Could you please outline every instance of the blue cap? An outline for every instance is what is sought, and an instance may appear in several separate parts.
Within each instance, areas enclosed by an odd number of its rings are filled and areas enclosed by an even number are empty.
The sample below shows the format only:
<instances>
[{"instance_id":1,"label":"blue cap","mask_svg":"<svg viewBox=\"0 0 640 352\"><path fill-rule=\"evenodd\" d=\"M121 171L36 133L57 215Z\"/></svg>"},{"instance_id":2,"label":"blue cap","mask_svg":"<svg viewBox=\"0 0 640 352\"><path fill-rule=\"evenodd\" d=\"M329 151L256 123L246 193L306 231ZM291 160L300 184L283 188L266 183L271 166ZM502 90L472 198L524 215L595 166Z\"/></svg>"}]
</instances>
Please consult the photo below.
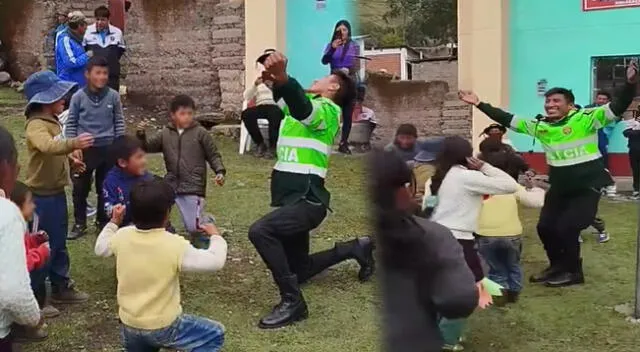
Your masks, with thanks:
<instances>
[{"instance_id":1,"label":"blue cap","mask_svg":"<svg viewBox=\"0 0 640 352\"><path fill-rule=\"evenodd\" d=\"M62 99L74 89L77 87L77 83L61 80L52 72L47 70L38 72L31 75L24 84L24 93L28 102L25 112L26 115L34 104L41 104L45 105L54 103Z\"/></svg>"},{"instance_id":2,"label":"blue cap","mask_svg":"<svg viewBox=\"0 0 640 352\"><path fill-rule=\"evenodd\" d=\"M418 142L419 146L419 151L414 158L415 161L420 162L431 162L435 160L441 148L444 137L430 137L426 139Z\"/></svg>"}]
</instances>

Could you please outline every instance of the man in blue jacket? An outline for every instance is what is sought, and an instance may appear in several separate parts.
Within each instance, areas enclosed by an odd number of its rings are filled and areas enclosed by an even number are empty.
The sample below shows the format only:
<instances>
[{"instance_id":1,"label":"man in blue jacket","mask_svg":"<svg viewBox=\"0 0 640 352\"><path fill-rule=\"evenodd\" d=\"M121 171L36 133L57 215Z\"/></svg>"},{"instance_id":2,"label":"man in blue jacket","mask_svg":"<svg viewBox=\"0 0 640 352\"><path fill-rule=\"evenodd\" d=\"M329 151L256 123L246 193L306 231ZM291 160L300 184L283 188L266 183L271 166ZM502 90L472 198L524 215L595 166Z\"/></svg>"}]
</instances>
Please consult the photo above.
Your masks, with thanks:
<instances>
[{"instance_id":1,"label":"man in blue jacket","mask_svg":"<svg viewBox=\"0 0 640 352\"><path fill-rule=\"evenodd\" d=\"M85 74L85 67L89 60L93 55L92 51L85 52L83 45L83 37L87 28L87 21L85 15L79 11L75 11L69 14L68 21L68 29L59 33L56 38L55 54L57 75L60 79L76 83L81 87L86 85Z\"/></svg>"}]
</instances>

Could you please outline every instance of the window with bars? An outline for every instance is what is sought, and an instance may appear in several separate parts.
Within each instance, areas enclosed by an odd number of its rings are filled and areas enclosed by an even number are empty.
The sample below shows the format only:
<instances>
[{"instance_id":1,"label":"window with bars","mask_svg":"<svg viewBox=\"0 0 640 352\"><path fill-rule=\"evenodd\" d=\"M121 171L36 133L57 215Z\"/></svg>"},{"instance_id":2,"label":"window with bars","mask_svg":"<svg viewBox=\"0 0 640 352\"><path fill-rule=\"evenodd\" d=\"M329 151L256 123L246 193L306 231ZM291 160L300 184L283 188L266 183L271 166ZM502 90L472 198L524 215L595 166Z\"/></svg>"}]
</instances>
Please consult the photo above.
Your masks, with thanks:
<instances>
[{"instance_id":1,"label":"window with bars","mask_svg":"<svg viewBox=\"0 0 640 352\"><path fill-rule=\"evenodd\" d=\"M640 63L640 55L631 55L627 56L618 56L592 57L592 95L591 99L593 100L599 91L606 91L612 94L621 86L625 84L626 78L626 69L632 60ZM638 115L638 103L640 100L640 89L637 89L637 95L629 109L629 117Z\"/></svg>"}]
</instances>

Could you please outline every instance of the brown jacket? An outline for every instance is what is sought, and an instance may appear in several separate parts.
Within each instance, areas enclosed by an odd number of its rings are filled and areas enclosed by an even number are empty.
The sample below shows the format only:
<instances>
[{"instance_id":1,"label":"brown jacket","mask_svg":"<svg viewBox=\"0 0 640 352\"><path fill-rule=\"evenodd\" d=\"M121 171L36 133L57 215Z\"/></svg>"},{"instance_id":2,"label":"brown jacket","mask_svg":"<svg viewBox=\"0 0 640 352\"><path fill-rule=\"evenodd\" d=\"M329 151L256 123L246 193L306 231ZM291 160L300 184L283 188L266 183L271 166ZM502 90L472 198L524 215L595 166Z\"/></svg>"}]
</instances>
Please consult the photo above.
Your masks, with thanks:
<instances>
[{"instance_id":1,"label":"brown jacket","mask_svg":"<svg viewBox=\"0 0 640 352\"><path fill-rule=\"evenodd\" d=\"M40 114L34 114L28 118L26 124L26 139L28 155L26 178L25 182L31 189L34 194L43 196L59 194L64 192L64 188L70 183L69 165L68 156L73 150L73 140L69 139L63 139L61 126L56 117Z\"/></svg>"},{"instance_id":2,"label":"brown jacket","mask_svg":"<svg viewBox=\"0 0 640 352\"><path fill-rule=\"evenodd\" d=\"M206 196L207 172L207 162L216 174L226 174L221 156L209 132L196 122L191 125L180 134L173 124L167 125L159 134L149 137L142 131L138 131L137 136L143 143L144 149L149 153L157 153L162 152L167 172L165 180L171 184L177 194L186 194L202 196Z\"/></svg>"}]
</instances>

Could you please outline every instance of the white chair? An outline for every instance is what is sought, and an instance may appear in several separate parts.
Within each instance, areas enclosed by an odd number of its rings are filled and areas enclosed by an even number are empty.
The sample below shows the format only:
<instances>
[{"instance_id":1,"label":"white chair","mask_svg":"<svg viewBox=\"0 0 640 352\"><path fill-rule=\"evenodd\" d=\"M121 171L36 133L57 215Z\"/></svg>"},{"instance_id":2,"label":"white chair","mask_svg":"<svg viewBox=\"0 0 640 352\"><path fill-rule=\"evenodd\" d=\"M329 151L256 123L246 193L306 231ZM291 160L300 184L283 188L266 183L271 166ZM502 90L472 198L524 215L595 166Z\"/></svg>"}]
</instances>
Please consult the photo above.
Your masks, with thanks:
<instances>
[{"instance_id":1,"label":"white chair","mask_svg":"<svg viewBox=\"0 0 640 352\"><path fill-rule=\"evenodd\" d=\"M239 154L242 155L247 151L249 151L251 147L252 140L247 130L243 121L241 119L241 125L239 149ZM260 129L267 128L269 123L267 119L258 119L258 125ZM248 101L243 101L242 108L243 112L248 106Z\"/></svg>"}]
</instances>

